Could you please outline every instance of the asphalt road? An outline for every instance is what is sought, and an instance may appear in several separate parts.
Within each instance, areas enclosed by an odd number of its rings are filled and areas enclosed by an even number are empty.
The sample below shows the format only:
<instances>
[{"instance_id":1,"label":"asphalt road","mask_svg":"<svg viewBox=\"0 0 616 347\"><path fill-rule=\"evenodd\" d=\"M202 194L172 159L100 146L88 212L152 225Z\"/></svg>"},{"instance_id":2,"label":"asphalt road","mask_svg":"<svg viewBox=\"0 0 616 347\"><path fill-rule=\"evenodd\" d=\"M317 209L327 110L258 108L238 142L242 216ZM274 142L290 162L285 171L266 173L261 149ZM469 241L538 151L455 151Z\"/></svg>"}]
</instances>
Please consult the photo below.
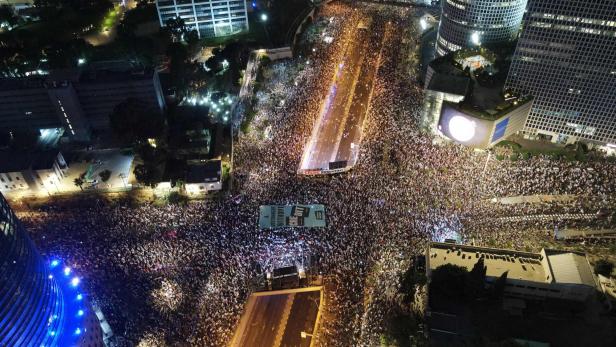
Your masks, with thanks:
<instances>
[{"instance_id":1,"label":"asphalt road","mask_svg":"<svg viewBox=\"0 0 616 347\"><path fill-rule=\"evenodd\" d=\"M317 170L328 169L330 161L351 160L352 152L351 144L356 141L353 146L357 145L361 136L361 127L367 108L374 75L371 71L375 71L373 55L379 51L379 44L372 41L371 29L357 28L355 33L348 45L336 77L322 108L322 114L311 139L305 150L300 170Z\"/></svg>"},{"instance_id":2,"label":"asphalt road","mask_svg":"<svg viewBox=\"0 0 616 347\"><path fill-rule=\"evenodd\" d=\"M379 53L385 37L384 33L379 31L374 31L369 42L375 42L371 45L371 49L366 53L366 59L367 63L362 66L355 89L352 102L347 117L343 131L338 139L338 146L336 149L336 157L335 161L348 161L348 165L352 166L356 163L359 152L359 145L361 141L362 129L363 125L368 109L374 81L379 64Z\"/></svg>"}]
</instances>

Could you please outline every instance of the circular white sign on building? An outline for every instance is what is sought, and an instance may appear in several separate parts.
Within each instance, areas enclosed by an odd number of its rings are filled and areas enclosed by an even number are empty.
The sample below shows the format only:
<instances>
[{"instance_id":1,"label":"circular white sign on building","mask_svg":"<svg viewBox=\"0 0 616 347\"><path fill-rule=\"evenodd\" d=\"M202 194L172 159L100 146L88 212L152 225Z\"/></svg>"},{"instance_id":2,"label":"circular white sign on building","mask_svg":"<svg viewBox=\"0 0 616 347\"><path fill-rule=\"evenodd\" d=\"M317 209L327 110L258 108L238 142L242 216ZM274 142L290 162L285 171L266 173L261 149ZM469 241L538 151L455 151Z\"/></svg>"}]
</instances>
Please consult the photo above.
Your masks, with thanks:
<instances>
[{"instance_id":1,"label":"circular white sign on building","mask_svg":"<svg viewBox=\"0 0 616 347\"><path fill-rule=\"evenodd\" d=\"M468 118L461 116L457 115L452 117L449 121L449 131L451 135L454 139L459 141L464 142L471 140L475 135L476 123Z\"/></svg>"}]
</instances>

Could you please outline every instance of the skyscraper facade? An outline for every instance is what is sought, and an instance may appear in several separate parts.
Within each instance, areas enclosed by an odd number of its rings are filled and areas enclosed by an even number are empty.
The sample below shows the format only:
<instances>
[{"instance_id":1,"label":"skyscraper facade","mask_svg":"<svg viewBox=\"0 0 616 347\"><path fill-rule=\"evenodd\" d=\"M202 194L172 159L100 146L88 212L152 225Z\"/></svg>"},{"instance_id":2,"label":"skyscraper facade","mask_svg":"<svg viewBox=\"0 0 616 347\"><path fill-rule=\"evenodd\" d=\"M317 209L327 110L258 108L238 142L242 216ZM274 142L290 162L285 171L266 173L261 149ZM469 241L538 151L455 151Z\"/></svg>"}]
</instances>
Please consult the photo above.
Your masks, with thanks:
<instances>
[{"instance_id":1,"label":"skyscraper facade","mask_svg":"<svg viewBox=\"0 0 616 347\"><path fill-rule=\"evenodd\" d=\"M569 143L581 140L606 144L616 144L616 1L598 0L529 0L527 12L524 17L523 27L512 62L505 87L517 92L532 94L535 100L525 127L527 133L547 135L554 142Z\"/></svg>"},{"instance_id":2,"label":"skyscraper facade","mask_svg":"<svg viewBox=\"0 0 616 347\"><path fill-rule=\"evenodd\" d=\"M95 315L90 308L84 295L81 291L79 277L75 276L70 267L64 266L60 260L45 261L39 254L5 199L0 194L0 346L63 346L98 347L103 345L102 334Z\"/></svg>"},{"instance_id":3,"label":"skyscraper facade","mask_svg":"<svg viewBox=\"0 0 616 347\"><path fill-rule=\"evenodd\" d=\"M157 0L156 3L161 27L170 19L177 18L182 18L187 26L197 31L200 37L211 37L231 35L249 29L248 23L247 10L245 0Z\"/></svg>"},{"instance_id":4,"label":"skyscraper facade","mask_svg":"<svg viewBox=\"0 0 616 347\"><path fill-rule=\"evenodd\" d=\"M465 48L469 48L485 44L513 41L517 36L527 0L441 0L442 11L436 44L437 55L441 56Z\"/></svg>"}]
</instances>

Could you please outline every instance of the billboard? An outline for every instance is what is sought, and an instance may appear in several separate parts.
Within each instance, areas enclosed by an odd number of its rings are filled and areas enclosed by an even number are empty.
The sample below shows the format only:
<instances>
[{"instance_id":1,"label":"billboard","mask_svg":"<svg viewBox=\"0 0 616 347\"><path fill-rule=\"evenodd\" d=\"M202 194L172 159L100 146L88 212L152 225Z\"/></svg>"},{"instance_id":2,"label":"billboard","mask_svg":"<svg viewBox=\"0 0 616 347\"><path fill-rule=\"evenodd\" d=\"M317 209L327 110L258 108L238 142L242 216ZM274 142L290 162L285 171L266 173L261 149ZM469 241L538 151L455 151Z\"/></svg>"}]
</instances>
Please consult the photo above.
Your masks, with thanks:
<instances>
[{"instance_id":1,"label":"billboard","mask_svg":"<svg viewBox=\"0 0 616 347\"><path fill-rule=\"evenodd\" d=\"M488 146L491 134L494 126L494 122L470 116L464 113L447 103L443 103L438 128L443 135L457 142L467 146L484 148Z\"/></svg>"},{"instance_id":2,"label":"billboard","mask_svg":"<svg viewBox=\"0 0 616 347\"><path fill-rule=\"evenodd\" d=\"M506 132L508 124L509 124L509 117L506 118L501 120L496 124L493 135L492 136L491 142L493 143L503 138Z\"/></svg>"}]
</instances>

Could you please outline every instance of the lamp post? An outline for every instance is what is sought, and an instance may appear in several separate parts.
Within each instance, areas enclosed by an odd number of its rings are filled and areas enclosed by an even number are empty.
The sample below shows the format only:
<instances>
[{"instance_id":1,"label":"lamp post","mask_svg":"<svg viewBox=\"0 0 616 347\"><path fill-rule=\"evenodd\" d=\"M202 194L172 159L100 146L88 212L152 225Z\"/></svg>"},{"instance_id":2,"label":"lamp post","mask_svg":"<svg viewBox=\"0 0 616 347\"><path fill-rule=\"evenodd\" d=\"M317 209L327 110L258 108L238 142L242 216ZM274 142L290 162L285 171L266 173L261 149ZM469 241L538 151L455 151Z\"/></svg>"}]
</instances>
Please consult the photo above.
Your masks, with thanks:
<instances>
[{"instance_id":1,"label":"lamp post","mask_svg":"<svg viewBox=\"0 0 616 347\"><path fill-rule=\"evenodd\" d=\"M272 45L268 29L266 24L268 20L268 15L265 13L261 13L260 16L260 22L261 22L267 37L268 42L268 46Z\"/></svg>"},{"instance_id":2,"label":"lamp post","mask_svg":"<svg viewBox=\"0 0 616 347\"><path fill-rule=\"evenodd\" d=\"M126 174L123 173L123 172L118 175L121 179L123 183L125 189L126 188L127 188L126 178Z\"/></svg>"}]
</instances>

